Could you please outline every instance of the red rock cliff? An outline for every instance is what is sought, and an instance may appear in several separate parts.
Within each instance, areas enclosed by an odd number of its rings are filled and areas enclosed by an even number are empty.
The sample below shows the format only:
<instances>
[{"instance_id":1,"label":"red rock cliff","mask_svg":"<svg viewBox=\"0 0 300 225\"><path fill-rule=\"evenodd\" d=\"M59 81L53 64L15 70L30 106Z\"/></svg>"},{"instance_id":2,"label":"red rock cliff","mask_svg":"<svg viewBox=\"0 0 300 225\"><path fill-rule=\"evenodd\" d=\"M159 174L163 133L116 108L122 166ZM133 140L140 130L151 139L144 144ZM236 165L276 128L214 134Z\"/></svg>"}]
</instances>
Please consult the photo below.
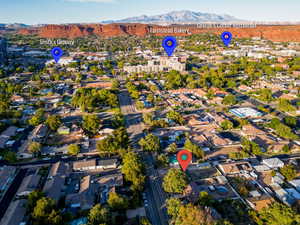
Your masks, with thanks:
<instances>
[{"instance_id":1,"label":"red rock cliff","mask_svg":"<svg viewBox=\"0 0 300 225\"><path fill-rule=\"evenodd\" d=\"M23 35L32 34L37 34L41 37L48 38L72 38L81 37L93 34L104 37L110 37L128 35L144 36L150 33L151 31L159 29L188 29L188 32L182 33L173 32L167 33L151 33L151 34L159 36L171 35L178 36L184 36L192 34L207 33L212 33L219 34L226 30L232 32L235 37L243 37L247 38L256 37L261 37L273 41L289 41L300 42L300 26L260 26L253 28L206 28L206 29L194 27L172 26L167 27L155 25L137 24L110 24L106 25L100 24L92 24L86 25L75 24L71 25L47 25L37 29L23 29L18 32Z\"/></svg>"}]
</instances>

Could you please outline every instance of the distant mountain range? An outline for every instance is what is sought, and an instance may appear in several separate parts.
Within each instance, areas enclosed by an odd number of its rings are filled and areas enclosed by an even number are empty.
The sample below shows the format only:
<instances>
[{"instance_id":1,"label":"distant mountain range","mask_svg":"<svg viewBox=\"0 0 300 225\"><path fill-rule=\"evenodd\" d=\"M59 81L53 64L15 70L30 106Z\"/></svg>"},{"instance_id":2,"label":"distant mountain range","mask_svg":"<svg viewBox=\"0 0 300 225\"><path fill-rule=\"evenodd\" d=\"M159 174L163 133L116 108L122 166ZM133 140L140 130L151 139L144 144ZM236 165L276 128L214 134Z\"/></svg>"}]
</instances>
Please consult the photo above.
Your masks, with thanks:
<instances>
[{"instance_id":1,"label":"distant mountain range","mask_svg":"<svg viewBox=\"0 0 300 225\"><path fill-rule=\"evenodd\" d=\"M179 23L192 23L215 22L234 22L243 21L232 16L224 14L225 15L220 15L208 13L196 12L184 10L182 11L175 11L165 14L150 16L144 15L137 17L133 17L127 18L120 20L113 20L103 21L101 22L106 24L113 23L139 23L152 24L150 23L157 24L161 24L166 23L164 24Z\"/></svg>"},{"instance_id":2,"label":"distant mountain range","mask_svg":"<svg viewBox=\"0 0 300 225\"><path fill-rule=\"evenodd\" d=\"M16 29L25 28L29 27L30 26L25 24L19 23L14 23L8 24L0 23L0 28Z\"/></svg>"}]
</instances>

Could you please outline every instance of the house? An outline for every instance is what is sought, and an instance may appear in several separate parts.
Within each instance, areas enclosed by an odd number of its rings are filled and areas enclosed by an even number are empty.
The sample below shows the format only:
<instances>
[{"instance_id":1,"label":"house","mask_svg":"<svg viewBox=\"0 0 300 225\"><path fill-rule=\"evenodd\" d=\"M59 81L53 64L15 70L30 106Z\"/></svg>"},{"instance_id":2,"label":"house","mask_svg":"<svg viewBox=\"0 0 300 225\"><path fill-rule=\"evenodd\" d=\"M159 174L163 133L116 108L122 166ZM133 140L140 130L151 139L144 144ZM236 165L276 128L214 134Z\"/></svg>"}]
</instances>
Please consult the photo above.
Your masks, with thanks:
<instances>
[{"instance_id":1,"label":"house","mask_svg":"<svg viewBox=\"0 0 300 225\"><path fill-rule=\"evenodd\" d=\"M66 203L71 206L69 207L76 208L81 208L82 210L86 210L92 208L94 204L95 196L98 190L97 185L91 183L91 176L89 175L83 177L80 182L80 189L78 193L70 194L66 196Z\"/></svg>"},{"instance_id":2,"label":"house","mask_svg":"<svg viewBox=\"0 0 300 225\"><path fill-rule=\"evenodd\" d=\"M9 127L1 133L0 138L0 148L5 148L7 143L11 138L17 134L17 132L18 128L14 126L11 126Z\"/></svg>"},{"instance_id":3,"label":"house","mask_svg":"<svg viewBox=\"0 0 300 225\"><path fill-rule=\"evenodd\" d=\"M214 135L216 134L212 135L211 137L207 137L213 146L218 147L222 147L232 145L233 143L230 139L222 137L219 135Z\"/></svg>"},{"instance_id":4,"label":"house","mask_svg":"<svg viewBox=\"0 0 300 225\"><path fill-rule=\"evenodd\" d=\"M85 160L77 161L73 163L73 170L76 171L83 171L98 170L113 169L117 168L118 164L118 160L117 159L113 159L101 160L91 159L93 160Z\"/></svg>"},{"instance_id":5,"label":"house","mask_svg":"<svg viewBox=\"0 0 300 225\"><path fill-rule=\"evenodd\" d=\"M24 219L26 212L26 204L27 200L23 199L19 200L16 200L11 202L8 208L5 213L0 222L1 225L25 225L25 219Z\"/></svg>"},{"instance_id":6,"label":"house","mask_svg":"<svg viewBox=\"0 0 300 225\"><path fill-rule=\"evenodd\" d=\"M275 190L276 197L280 199L281 201L289 206L292 206L296 201L300 199L300 193L295 190L296 189L290 188L285 189L279 188L281 189Z\"/></svg>"},{"instance_id":7,"label":"house","mask_svg":"<svg viewBox=\"0 0 300 225\"><path fill-rule=\"evenodd\" d=\"M102 176L95 181L96 182L101 186L112 187L119 187L123 186L123 175L120 173L115 173L117 174L105 175L107 176Z\"/></svg>"},{"instance_id":8,"label":"house","mask_svg":"<svg viewBox=\"0 0 300 225\"><path fill-rule=\"evenodd\" d=\"M279 168L283 167L284 165L284 164L280 159L276 158L268 158L270 159L265 159L261 162L270 168L272 169Z\"/></svg>"},{"instance_id":9,"label":"house","mask_svg":"<svg viewBox=\"0 0 300 225\"><path fill-rule=\"evenodd\" d=\"M39 125L34 129L32 133L32 137L31 141L39 142L43 142L43 141L46 137L48 133L48 129L46 125L42 124Z\"/></svg>"},{"instance_id":10,"label":"house","mask_svg":"<svg viewBox=\"0 0 300 225\"><path fill-rule=\"evenodd\" d=\"M237 174L245 172L251 172L253 169L250 163L248 162L234 162L232 163L227 163L221 164L220 163L219 168L223 173L228 174Z\"/></svg>"},{"instance_id":11,"label":"house","mask_svg":"<svg viewBox=\"0 0 300 225\"><path fill-rule=\"evenodd\" d=\"M20 197L22 196L26 196L32 192L33 191L39 188L39 183L41 176L37 174L31 174L27 176L23 179L23 180L21 185L18 190L16 196Z\"/></svg>"},{"instance_id":12,"label":"house","mask_svg":"<svg viewBox=\"0 0 300 225\"><path fill-rule=\"evenodd\" d=\"M289 182L292 186L296 188L296 190L300 192L300 179L295 179Z\"/></svg>"},{"instance_id":13,"label":"house","mask_svg":"<svg viewBox=\"0 0 300 225\"><path fill-rule=\"evenodd\" d=\"M246 200L252 208L256 210L256 211L260 211L261 209L266 208L275 201L272 197L265 194L264 195L258 194L260 195L253 196L249 198L246 199Z\"/></svg>"},{"instance_id":14,"label":"house","mask_svg":"<svg viewBox=\"0 0 300 225\"><path fill-rule=\"evenodd\" d=\"M66 135L70 134L70 128L69 128L65 126L61 126L63 127L59 127L57 131L58 134L62 135Z\"/></svg>"},{"instance_id":15,"label":"house","mask_svg":"<svg viewBox=\"0 0 300 225\"><path fill-rule=\"evenodd\" d=\"M12 102L17 104L21 104L25 103L25 100L22 96L18 95L13 95L11 98L11 100Z\"/></svg>"},{"instance_id":16,"label":"house","mask_svg":"<svg viewBox=\"0 0 300 225\"><path fill-rule=\"evenodd\" d=\"M77 161L73 163L73 170L76 171L81 171L96 170L96 159L91 159L93 160L85 160Z\"/></svg>"},{"instance_id":17,"label":"house","mask_svg":"<svg viewBox=\"0 0 300 225\"><path fill-rule=\"evenodd\" d=\"M265 134L265 132L257 128L250 124L248 125L243 126L241 132L240 132L242 136L251 137L253 137L257 135L261 135Z\"/></svg>"},{"instance_id":18,"label":"house","mask_svg":"<svg viewBox=\"0 0 300 225\"><path fill-rule=\"evenodd\" d=\"M69 175L71 171L71 166L67 163L61 162L57 162L51 167L47 180L44 186L43 191L46 195L46 196L51 198L57 201L63 196L65 189L65 181L66 179Z\"/></svg>"},{"instance_id":19,"label":"house","mask_svg":"<svg viewBox=\"0 0 300 225\"><path fill-rule=\"evenodd\" d=\"M287 145L289 145L290 142L288 141L282 140L275 137L271 135L264 133L266 134L259 134L254 137L253 137L249 139L253 141L256 143L266 151L273 152L278 152L282 151L283 147Z\"/></svg>"}]
</instances>

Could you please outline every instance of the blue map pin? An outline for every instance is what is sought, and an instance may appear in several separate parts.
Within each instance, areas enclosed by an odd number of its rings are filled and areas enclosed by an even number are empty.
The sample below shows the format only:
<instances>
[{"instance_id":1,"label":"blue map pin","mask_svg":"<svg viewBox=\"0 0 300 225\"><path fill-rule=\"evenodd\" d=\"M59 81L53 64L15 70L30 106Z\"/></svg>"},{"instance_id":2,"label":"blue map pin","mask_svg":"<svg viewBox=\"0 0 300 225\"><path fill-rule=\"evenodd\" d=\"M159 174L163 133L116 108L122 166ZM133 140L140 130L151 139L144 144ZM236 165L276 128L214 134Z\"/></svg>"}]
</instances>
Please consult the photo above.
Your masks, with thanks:
<instances>
[{"instance_id":1,"label":"blue map pin","mask_svg":"<svg viewBox=\"0 0 300 225\"><path fill-rule=\"evenodd\" d=\"M228 47L231 42L232 38L232 33L228 32L223 32L221 36L221 37L223 41L224 45Z\"/></svg>"},{"instance_id":2,"label":"blue map pin","mask_svg":"<svg viewBox=\"0 0 300 225\"><path fill-rule=\"evenodd\" d=\"M172 55L174 51L177 46L177 42L176 38L171 36L166 36L168 37L165 37L162 43L162 45L166 52L169 57L172 56Z\"/></svg>"},{"instance_id":3,"label":"blue map pin","mask_svg":"<svg viewBox=\"0 0 300 225\"><path fill-rule=\"evenodd\" d=\"M58 63L58 62L63 54L63 50L59 47L54 47L51 51L51 53L56 63Z\"/></svg>"}]
</instances>

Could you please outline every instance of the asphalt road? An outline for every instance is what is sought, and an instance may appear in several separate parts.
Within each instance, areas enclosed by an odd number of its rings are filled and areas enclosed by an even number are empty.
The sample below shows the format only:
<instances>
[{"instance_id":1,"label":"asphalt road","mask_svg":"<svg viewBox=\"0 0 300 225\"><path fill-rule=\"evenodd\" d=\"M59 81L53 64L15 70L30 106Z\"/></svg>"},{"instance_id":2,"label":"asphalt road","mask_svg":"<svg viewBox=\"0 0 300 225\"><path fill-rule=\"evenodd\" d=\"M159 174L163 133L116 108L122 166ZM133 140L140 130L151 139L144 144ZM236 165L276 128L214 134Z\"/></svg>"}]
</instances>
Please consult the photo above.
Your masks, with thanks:
<instances>
[{"instance_id":1,"label":"asphalt road","mask_svg":"<svg viewBox=\"0 0 300 225\"><path fill-rule=\"evenodd\" d=\"M162 183L157 171L154 167L153 159L151 155L147 155L142 152L139 153L146 164L146 176L147 174L146 183L146 187L145 192L147 201L146 212L148 218L153 225L168 225L168 218L165 206L166 195L162 188ZM135 149L139 149L138 142L139 139L144 136L143 130L142 119L142 114L138 113L137 112L133 102L127 90L123 88L118 96L120 104L122 114L125 116L127 132L129 133L132 145Z\"/></svg>"}]
</instances>

